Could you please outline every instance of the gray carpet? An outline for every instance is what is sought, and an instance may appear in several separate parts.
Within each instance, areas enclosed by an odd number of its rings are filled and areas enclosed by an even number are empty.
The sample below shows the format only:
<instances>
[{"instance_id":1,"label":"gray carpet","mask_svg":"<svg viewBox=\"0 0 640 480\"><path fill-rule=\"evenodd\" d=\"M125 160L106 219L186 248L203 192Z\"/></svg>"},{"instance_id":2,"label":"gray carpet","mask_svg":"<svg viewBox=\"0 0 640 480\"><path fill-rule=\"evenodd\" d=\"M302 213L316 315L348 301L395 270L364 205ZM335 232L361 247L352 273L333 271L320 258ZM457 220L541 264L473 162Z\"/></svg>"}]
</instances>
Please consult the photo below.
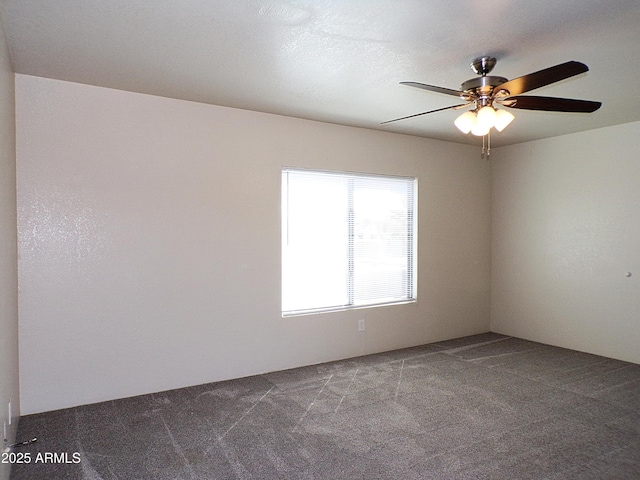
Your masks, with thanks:
<instances>
[{"instance_id":1,"label":"gray carpet","mask_svg":"<svg viewBox=\"0 0 640 480\"><path fill-rule=\"evenodd\" d=\"M22 417L19 424L19 440L37 437L37 442L14 450L31 456L31 463L14 465L11 479L161 479L489 479L493 480L640 479L640 365L614 360L495 334L486 334L303 368ZM44 463L46 452L59 454L50 462Z\"/></svg>"}]
</instances>

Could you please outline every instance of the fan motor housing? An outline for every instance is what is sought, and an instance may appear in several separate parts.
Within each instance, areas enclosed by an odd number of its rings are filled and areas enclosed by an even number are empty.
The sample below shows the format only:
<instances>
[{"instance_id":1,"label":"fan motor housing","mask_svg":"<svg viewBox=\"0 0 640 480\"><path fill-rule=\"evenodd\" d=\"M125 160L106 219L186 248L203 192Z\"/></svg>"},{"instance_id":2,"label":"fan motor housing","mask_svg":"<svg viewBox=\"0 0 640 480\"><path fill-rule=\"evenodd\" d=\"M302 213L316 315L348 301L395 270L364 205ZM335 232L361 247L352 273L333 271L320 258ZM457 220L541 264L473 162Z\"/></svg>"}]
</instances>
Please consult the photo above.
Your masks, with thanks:
<instances>
[{"instance_id":1,"label":"fan motor housing","mask_svg":"<svg viewBox=\"0 0 640 480\"><path fill-rule=\"evenodd\" d=\"M497 76L482 76L474 78L468 80L463 83L460 88L463 91L473 93L477 92L482 93L487 90L490 92L493 88L498 86L508 81L506 78Z\"/></svg>"}]
</instances>

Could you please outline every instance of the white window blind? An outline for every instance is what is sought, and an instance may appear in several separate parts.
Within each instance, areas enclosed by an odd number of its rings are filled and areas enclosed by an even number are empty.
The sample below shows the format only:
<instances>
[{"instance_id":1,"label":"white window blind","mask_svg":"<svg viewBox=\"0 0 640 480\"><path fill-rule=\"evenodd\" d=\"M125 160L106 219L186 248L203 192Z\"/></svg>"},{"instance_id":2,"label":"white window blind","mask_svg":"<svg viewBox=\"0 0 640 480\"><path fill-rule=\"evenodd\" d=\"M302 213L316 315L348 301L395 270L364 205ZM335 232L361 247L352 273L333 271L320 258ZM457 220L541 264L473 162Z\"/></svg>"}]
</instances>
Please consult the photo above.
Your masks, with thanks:
<instances>
[{"instance_id":1,"label":"white window blind","mask_svg":"<svg viewBox=\"0 0 640 480\"><path fill-rule=\"evenodd\" d=\"M410 301L415 299L415 200L416 180L412 178L288 169L282 170L282 307L283 315Z\"/></svg>"}]
</instances>

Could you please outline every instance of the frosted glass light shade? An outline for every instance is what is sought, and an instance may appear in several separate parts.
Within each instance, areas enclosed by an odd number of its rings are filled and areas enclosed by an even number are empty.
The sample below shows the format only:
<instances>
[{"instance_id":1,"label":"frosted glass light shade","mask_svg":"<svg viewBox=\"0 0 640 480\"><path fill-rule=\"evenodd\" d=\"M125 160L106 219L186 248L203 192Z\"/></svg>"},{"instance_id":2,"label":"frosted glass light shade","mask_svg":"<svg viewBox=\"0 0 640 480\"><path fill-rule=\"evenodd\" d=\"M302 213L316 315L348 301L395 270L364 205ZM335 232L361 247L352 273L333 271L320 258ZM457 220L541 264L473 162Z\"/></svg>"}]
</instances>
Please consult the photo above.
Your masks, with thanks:
<instances>
[{"instance_id":1,"label":"frosted glass light shade","mask_svg":"<svg viewBox=\"0 0 640 480\"><path fill-rule=\"evenodd\" d=\"M509 112L505 110L497 110L496 113L495 128L500 132L514 120L514 115Z\"/></svg>"},{"instance_id":2,"label":"frosted glass light shade","mask_svg":"<svg viewBox=\"0 0 640 480\"><path fill-rule=\"evenodd\" d=\"M481 125L478 121L476 123L472 129L471 128L471 133L476 136L484 136L488 134L491 128L491 127L485 125Z\"/></svg>"},{"instance_id":3,"label":"frosted glass light shade","mask_svg":"<svg viewBox=\"0 0 640 480\"><path fill-rule=\"evenodd\" d=\"M485 106L480 109L477 114L477 122L482 128L484 130L486 129L487 131L494 126L496 119L496 111L490 106Z\"/></svg>"},{"instance_id":4,"label":"frosted glass light shade","mask_svg":"<svg viewBox=\"0 0 640 480\"><path fill-rule=\"evenodd\" d=\"M459 116L454 122L455 126L463 133L468 134L472 129L476 123L476 117L473 111L467 111Z\"/></svg>"}]
</instances>

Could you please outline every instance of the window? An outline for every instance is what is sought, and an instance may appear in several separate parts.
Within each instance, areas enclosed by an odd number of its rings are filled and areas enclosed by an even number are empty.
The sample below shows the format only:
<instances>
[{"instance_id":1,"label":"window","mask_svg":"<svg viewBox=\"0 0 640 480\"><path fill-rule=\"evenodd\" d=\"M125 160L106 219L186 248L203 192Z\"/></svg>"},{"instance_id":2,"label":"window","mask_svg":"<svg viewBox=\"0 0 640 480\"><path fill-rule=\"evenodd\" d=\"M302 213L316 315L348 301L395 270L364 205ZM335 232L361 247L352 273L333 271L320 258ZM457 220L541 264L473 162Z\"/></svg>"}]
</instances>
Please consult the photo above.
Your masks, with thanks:
<instances>
[{"instance_id":1,"label":"window","mask_svg":"<svg viewBox=\"0 0 640 480\"><path fill-rule=\"evenodd\" d=\"M285 168L282 172L282 315L290 315L373 305L415 301L415 204L416 179L412 178L303 170Z\"/></svg>"}]
</instances>

